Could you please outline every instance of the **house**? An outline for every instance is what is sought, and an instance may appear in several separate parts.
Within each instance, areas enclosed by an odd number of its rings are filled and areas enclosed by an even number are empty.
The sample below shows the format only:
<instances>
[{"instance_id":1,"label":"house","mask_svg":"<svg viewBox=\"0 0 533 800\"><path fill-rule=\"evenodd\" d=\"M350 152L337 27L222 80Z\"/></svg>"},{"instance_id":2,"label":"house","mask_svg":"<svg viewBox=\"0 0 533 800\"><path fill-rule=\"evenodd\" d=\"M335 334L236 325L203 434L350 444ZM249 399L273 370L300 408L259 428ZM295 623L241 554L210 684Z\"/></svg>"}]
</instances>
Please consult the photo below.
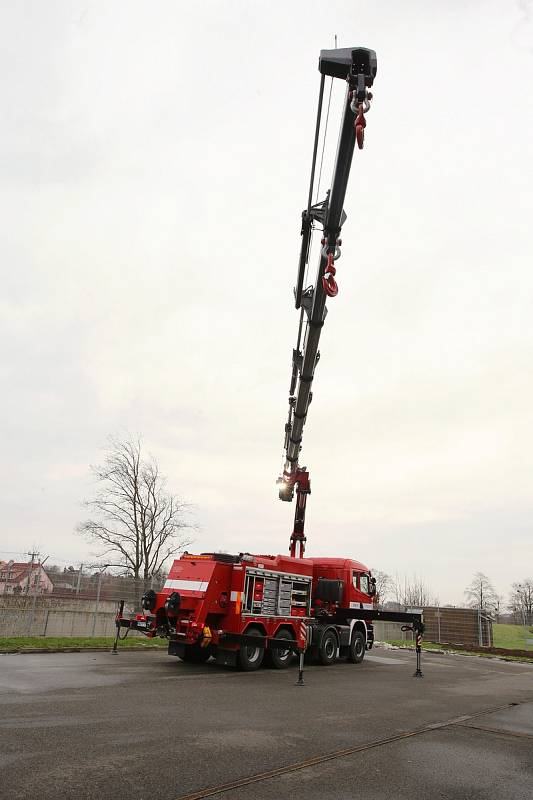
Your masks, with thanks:
<instances>
[{"instance_id":1,"label":"house","mask_svg":"<svg viewBox=\"0 0 533 800\"><path fill-rule=\"evenodd\" d=\"M16 562L12 561L0 561L0 594L8 595L30 595L51 593L53 589L53 584L40 563L36 562Z\"/></svg>"}]
</instances>

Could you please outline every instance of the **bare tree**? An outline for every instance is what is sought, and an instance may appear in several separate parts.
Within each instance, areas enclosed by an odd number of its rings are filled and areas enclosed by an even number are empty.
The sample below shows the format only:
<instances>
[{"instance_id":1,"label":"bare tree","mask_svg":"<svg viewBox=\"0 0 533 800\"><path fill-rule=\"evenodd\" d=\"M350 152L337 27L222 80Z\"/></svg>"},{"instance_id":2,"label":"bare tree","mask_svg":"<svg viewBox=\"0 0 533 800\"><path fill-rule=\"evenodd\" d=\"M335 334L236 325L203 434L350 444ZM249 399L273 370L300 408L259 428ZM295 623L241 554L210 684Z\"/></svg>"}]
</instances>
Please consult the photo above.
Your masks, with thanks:
<instances>
[{"instance_id":1,"label":"bare tree","mask_svg":"<svg viewBox=\"0 0 533 800\"><path fill-rule=\"evenodd\" d=\"M375 600L377 604L383 604L386 600L390 593L392 588L392 578L386 573L379 570L372 570L372 575L375 579L376 583L376 595Z\"/></svg>"},{"instance_id":2,"label":"bare tree","mask_svg":"<svg viewBox=\"0 0 533 800\"><path fill-rule=\"evenodd\" d=\"M496 622L499 622L500 615L502 614L502 608L504 601L504 596L496 593L495 598L494 612L495 616Z\"/></svg>"},{"instance_id":3,"label":"bare tree","mask_svg":"<svg viewBox=\"0 0 533 800\"><path fill-rule=\"evenodd\" d=\"M520 582L516 582L512 584L512 591L509 606L512 611L522 623L527 624L533 624L533 579L526 578Z\"/></svg>"},{"instance_id":4,"label":"bare tree","mask_svg":"<svg viewBox=\"0 0 533 800\"><path fill-rule=\"evenodd\" d=\"M496 608L498 604L498 598L495 590L487 576L480 572L477 572L472 581L466 589L464 593L467 599L468 607L490 612L492 613Z\"/></svg>"},{"instance_id":5,"label":"bare tree","mask_svg":"<svg viewBox=\"0 0 533 800\"><path fill-rule=\"evenodd\" d=\"M392 583L395 599L399 605L415 607L426 607L431 605L431 589L425 584L423 580L415 575L408 577L404 575L403 577L396 575Z\"/></svg>"},{"instance_id":6,"label":"bare tree","mask_svg":"<svg viewBox=\"0 0 533 800\"><path fill-rule=\"evenodd\" d=\"M166 561L175 554L186 547L192 540L184 535L195 527L187 518L189 507L166 489L166 480L159 472L157 464L153 458L143 458L140 440L109 438L105 460L101 466L90 467L98 485L97 495L84 503L90 514L90 518L78 526L78 532L99 545L98 558L107 559L106 566L119 568L133 577L147 579L160 573Z\"/></svg>"}]
</instances>

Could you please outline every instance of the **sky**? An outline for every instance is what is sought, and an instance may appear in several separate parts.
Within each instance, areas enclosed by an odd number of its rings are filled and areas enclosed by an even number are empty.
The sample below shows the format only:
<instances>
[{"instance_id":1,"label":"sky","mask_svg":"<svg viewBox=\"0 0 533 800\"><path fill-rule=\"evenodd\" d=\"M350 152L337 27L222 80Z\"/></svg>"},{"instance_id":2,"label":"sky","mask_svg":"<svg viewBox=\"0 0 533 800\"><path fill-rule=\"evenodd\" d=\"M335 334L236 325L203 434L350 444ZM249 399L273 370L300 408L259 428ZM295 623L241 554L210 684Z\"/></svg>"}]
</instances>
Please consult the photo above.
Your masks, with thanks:
<instances>
[{"instance_id":1,"label":"sky","mask_svg":"<svg viewBox=\"0 0 533 800\"><path fill-rule=\"evenodd\" d=\"M86 562L94 551L74 530L85 514L81 503L95 492L89 465L102 462L107 436L140 435L175 493L193 505L198 526L193 549L284 553L287 549L295 506L278 501L275 481L281 466L291 358L298 322L292 295L300 243L300 213L306 204L319 82L318 55L323 47L367 46L377 50L378 69L363 151L355 153L346 197L342 257L337 263L338 296L330 301L301 457L313 481L307 516L308 555L349 556L393 575L418 575L442 603L463 603L463 590L477 570L486 573L504 597L513 582L533 574L533 283L532 256L533 3L520 0L387 1L247 2L4 2L0 3L0 378L1 496L0 558L17 557L35 547L55 564ZM331 179L344 87L338 80L333 87L320 199ZM318 253L313 251L309 275L314 280Z\"/></svg>"}]
</instances>

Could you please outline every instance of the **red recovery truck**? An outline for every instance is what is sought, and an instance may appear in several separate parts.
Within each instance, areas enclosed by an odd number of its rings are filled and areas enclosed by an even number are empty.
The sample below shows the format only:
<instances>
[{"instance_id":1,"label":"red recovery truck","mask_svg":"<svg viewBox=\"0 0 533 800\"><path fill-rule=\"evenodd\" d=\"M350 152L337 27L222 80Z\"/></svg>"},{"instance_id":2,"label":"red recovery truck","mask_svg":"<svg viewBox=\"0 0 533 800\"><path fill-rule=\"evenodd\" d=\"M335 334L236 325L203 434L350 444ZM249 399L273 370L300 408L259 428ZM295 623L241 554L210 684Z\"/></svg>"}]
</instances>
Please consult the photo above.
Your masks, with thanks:
<instances>
[{"instance_id":1,"label":"red recovery truck","mask_svg":"<svg viewBox=\"0 0 533 800\"><path fill-rule=\"evenodd\" d=\"M372 620L404 622L417 635L417 675L421 675L419 659L423 626L421 613L384 612L374 608L375 582L366 566L346 558L304 558L306 538L304 534L306 502L311 490L308 469L299 465L302 434L312 396L311 388L320 354L318 346L326 315L326 299L338 296L335 262L340 258L340 232L345 220L344 202L355 144L362 150L372 87L377 68L376 52L365 48L322 50L319 58L320 88L307 209L302 212L301 245L294 296L296 309L300 311L296 346L292 353L288 419L285 425L284 466L278 481L280 499L291 502L296 492L296 506L289 555L214 554L184 555L174 562L162 592L147 591L142 600L143 613L125 617L123 602L117 617L117 639L121 628L141 630L149 637L159 635L169 639L169 653L188 661L203 662L213 655L220 664L235 664L246 670L258 669L265 657L276 668L288 667L294 652L300 652L300 671L306 649L323 664L331 664L340 656L359 664L374 642ZM346 90L332 181L324 201L312 203L326 77L346 81ZM306 286L312 231L321 227L320 257L314 284Z\"/></svg>"},{"instance_id":2,"label":"red recovery truck","mask_svg":"<svg viewBox=\"0 0 533 800\"><path fill-rule=\"evenodd\" d=\"M371 611L375 584L368 569L357 561L338 558L313 558L242 554L235 556L219 553L195 555L186 553L174 562L162 591L148 591L142 599L143 613L127 619L120 614L119 625L141 631L150 637L158 635L169 638L169 653L190 662L204 662L214 655L218 664L238 666L247 672L259 668L265 657L272 667L280 669L289 666L295 651L307 650L324 665L332 664L339 656L359 664L374 642L372 621L359 618L362 610Z\"/></svg>"}]
</instances>

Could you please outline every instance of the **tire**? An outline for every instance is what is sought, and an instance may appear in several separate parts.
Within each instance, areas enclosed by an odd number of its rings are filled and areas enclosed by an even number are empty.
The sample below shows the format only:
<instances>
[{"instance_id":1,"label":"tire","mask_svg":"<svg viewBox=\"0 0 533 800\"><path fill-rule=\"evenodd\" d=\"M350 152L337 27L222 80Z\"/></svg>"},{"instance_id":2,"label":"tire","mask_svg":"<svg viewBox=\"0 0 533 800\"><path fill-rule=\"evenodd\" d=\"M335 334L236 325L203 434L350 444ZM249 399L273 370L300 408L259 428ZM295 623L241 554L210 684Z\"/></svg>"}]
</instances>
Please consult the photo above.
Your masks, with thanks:
<instances>
[{"instance_id":1,"label":"tire","mask_svg":"<svg viewBox=\"0 0 533 800\"><path fill-rule=\"evenodd\" d=\"M338 641L337 636L334 630L330 629L323 634L319 647L318 658L320 663L325 666L335 663L337 657Z\"/></svg>"},{"instance_id":2,"label":"tire","mask_svg":"<svg viewBox=\"0 0 533 800\"><path fill-rule=\"evenodd\" d=\"M254 671L260 668L263 661L265 652L263 648L250 645L242 645L238 653L238 666L244 671ZM263 637L262 632L256 628L252 628L245 631L246 635L253 636Z\"/></svg>"},{"instance_id":3,"label":"tire","mask_svg":"<svg viewBox=\"0 0 533 800\"><path fill-rule=\"evenodd\" d=\"M207 662L212 655L212 651L210 646L203 648L197 644L186 646L183 656L180 657L184 662L200 664Z\"/></svg>"},{"instance_id":4,"label":"tire","mask_svg":"<svg viewBox=\"0 0 533 800\"><path fill-rule=\"evenodd\" d=\"M274 649L267 651L269 665L276 669L284 669L289 667L293 660L294 654L292 650L281 650ZM275 638L280 639L285 639L291 642L295 641L292 633L287 630L282 630L277 633Z\"/></svg>"},{"instance_id":5,"label":"tire","mask_svg":"<svg viewBox=\"0 0 533 800\"><path fill-rule=\"evenodd\" d=\"M353 629L352 635L349 647L348 659L351 663L358 664L363 661L365 653L365 635L360 629Z\"/></svg>"}]
</instances>

